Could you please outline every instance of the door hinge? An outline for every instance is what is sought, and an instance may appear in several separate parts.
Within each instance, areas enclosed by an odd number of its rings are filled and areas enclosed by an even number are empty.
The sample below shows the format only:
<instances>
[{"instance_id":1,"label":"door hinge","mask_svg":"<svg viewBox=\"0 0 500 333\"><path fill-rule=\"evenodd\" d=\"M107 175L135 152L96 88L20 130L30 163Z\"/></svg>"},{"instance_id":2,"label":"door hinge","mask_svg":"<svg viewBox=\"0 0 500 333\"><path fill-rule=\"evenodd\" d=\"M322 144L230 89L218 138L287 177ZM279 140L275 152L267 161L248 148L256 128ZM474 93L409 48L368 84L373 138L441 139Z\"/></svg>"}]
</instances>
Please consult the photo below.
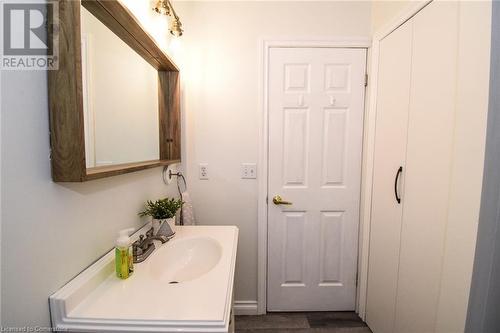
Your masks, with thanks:
<instances>
[{"instance_id":1,"label":"door hinge","mask_svg":"<svg viewBox=\"0 0 500 333\"><path fill-rule=\"evenodd\" d=\"M358 286L358 272L356 272L355 283L356 289Z\"/></svg>"},{"instance_id":2,"label":"door hinge","mask_svg":"<svg viewBox=\"0 0 500 333\"><path fill-rule=\"evenodd\" d=\"M266 206L268 203L268 196L266 196Z\"/></svg>"},{"instance_id":3,"label":"door hinge","mask_svg":"<svg viewBox=\"0 0 500 333\"><path fill-rule=\"evenodd\" d=\"M368 84L368 74L365 74L365 83L364 84L366 88Z\"/></svg>"}]
</instances>

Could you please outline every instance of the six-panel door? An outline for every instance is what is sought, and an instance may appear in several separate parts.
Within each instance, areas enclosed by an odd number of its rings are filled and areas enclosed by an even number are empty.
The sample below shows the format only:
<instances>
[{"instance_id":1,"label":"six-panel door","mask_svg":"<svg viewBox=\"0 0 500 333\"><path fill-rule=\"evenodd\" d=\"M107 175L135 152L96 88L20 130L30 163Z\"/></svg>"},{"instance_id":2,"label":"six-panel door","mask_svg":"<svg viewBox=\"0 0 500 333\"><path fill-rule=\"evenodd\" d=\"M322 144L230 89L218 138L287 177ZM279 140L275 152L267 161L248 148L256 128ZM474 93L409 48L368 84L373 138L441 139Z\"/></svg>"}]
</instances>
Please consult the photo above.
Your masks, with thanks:
<instances>
[{"instance_id":1,"label":"six-panel door","mask_svg":"<svg viewBox=\"0 0 500 333\"><path fill-rule=\"evenodd\" d=\"M268 311L321 310L354 310L355 306L361 168L366 49L326 48L272 48L270 52L269 75L269 134L268 277ZM274 204L272 199L277 195L292 205Z\"/></svg>"}]
</instances>

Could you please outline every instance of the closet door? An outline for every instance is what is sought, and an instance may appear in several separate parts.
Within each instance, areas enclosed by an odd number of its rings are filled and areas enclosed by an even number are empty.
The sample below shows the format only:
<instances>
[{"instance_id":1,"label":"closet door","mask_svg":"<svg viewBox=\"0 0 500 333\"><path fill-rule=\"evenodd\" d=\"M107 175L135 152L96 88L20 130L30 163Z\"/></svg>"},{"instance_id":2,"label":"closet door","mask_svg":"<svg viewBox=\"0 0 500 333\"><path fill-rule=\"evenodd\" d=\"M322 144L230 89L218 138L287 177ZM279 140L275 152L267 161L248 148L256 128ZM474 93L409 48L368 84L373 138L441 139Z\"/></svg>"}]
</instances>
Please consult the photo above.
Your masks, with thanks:
<instances>
[{"instance_id":1,"label":"closet door","mask_svg":"<svg viewBox=\"0 0 500 333\"><path fill-rule=\"evenodd\" d=\"M372 206L372 218L370 234L370 250L366 318L367 322L374 333L389 333L393 331L399 258L402 209L404 198L400 198L400 202L396 196L400 197L402 192L402 183L404 178L409 100L411 63L412 23L409 21L381 41L380 50L377 102L377 109Z\"/></svg>"},{"instance_id":2,"label":"closet door","mask_svg":"<svg viewBox=\"0 0 500 333\"><path fill-rule=\"evenodd\" d=\"M434 1L426 7L413 18L413 44L410 101L403 218L395 326L394 332L403 333L413 333L434 332L440 286L448 206L455 111L456 75L457 68L458 2Z\"/></svg>"}]
</instances>

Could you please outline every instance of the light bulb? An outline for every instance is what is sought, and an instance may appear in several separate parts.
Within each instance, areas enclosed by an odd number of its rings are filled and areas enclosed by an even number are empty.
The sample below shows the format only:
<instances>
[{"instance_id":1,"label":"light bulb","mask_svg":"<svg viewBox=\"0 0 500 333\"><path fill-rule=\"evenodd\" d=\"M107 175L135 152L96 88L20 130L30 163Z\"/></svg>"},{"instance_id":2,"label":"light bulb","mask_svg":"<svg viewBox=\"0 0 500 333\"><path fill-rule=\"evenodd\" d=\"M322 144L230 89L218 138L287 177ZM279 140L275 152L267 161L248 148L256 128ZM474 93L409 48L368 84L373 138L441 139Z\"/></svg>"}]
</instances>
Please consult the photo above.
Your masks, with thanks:
<instances>
[{"instance_id":1,"label":"light bulb","mask_svg":"<svg viewBox=\"0 0 500 333\"><path fill-rule=\"evenodd\" d=\"M172 21L170 29L170 33L175 36L178 37L182 36L183 32L182 25L179 19L178 18L174 18Z\"/></svg>"}]
</instances>

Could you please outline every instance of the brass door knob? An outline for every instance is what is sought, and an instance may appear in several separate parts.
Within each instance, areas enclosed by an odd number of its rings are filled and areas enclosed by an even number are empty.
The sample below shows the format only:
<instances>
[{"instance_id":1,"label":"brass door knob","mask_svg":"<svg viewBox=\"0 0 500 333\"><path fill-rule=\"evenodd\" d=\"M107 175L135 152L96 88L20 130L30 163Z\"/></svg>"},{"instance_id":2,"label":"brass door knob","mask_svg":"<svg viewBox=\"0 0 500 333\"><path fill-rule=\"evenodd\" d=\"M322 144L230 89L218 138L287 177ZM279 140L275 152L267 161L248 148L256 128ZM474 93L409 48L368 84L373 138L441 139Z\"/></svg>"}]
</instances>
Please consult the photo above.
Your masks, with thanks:
<instances>
[{"instance_id":1,"label":"brass door knob","mask_svg":"<svg viewBox=\"0 0 500 333\"><path fill-rule=\"evenodd\" d=\"M292 202L286 201L283 200L280 195L277 195L273 197L273 203L276 205L292 205Z\"/></svg>"}]
</instances>

